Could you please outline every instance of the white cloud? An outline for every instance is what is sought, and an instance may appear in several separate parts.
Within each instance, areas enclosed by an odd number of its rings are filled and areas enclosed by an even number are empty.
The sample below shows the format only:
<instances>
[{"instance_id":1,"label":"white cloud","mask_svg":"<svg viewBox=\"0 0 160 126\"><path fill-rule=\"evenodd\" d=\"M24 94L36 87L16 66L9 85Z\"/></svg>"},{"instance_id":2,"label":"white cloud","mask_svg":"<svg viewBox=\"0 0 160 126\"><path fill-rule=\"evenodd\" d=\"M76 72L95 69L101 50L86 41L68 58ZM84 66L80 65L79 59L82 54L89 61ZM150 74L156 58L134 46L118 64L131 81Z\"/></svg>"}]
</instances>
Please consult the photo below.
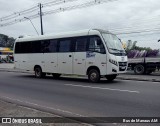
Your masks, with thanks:
<instances>
[{"instance_id":1,"label":"white cloud","mask_svg":"<svg viewBox=\"0 0 160 126\"><path fill-rule=\"evenodd\" d=\"M141 30L148 29L160 28L159 19L160 15L159 0L133 0L135 1L127 0L119 0L114 2L110 2L100 5L98 5L86 8L63 12L46 16L43 17L44 33L59 32L75 30L90 28L97 28L108 29L115 33L115 29L118 29L123 32L127 30L124 29L128 28L127 31ZM11 1L1 0L0 5L0 17L5 16L14 12L29 8L41 2L45 3L48 1L42 0L17 0ZM32 35L36 35L36 33L29 21L18 23L11 26L4 27L0 27L0 33L9 35L10 36L17 37L20 35L24 34ZM160 43L157 43L157 41L160 37L156 34L141 36L139 34L135 34L133 38L132 35L126 35L120 36L123 40L127 41L129 39L136 40L138 41L138 45L143 46L149 46L153 48L160 48ZM40 34L40 20L41 19L37 18L32 20L32 21ZM49 10L54 9L68 5L73 5L69 3L57 6L53 6L48 8L44 10ZM87 1L85 0L79 0L80 3Z\"/></svg>"}]
</instances>

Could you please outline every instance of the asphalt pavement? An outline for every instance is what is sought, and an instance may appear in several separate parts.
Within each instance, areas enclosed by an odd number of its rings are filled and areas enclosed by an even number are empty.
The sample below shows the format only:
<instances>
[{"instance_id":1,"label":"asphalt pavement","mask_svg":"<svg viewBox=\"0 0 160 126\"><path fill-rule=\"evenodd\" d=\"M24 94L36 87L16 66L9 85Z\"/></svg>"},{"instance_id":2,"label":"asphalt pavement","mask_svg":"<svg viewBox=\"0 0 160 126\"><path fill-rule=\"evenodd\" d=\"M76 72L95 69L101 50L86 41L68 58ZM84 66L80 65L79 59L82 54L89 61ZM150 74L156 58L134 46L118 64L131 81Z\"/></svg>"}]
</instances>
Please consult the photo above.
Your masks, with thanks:
<instances>
[{"instance_id":1,"label":"asphalt pavement","mask_svg":"<svg viewBox=\"0 0 160 126\"><path fill-rule=\"evenodd\" d=\"M148 117L155 116L159 115L158 109L160 105L159 102L155 104L152 100L156 101L159 95L156 90L159 90L159 86L154 88L150 88L151 85L158 85L160 81L159 77L160 73L156 72L150 75L134 75L133 71L129 71L125 74L120 74L114 82L110 83L103 79L98 85L89 83L87 79L80 77L62 76L62 79L54 80L51 76L44 79L37 80L33 75L33 72L18 70L14 69L14 64L0 64L0 75L2 75L0 78L0 91L1 99L10 102L14 103L31 108L40 109L38 110L53 113L59 115L65 116L95 117L134 117L143 116ZM147 89L147 95L144 94L139 96L138 95L145 91ZM149 100L145 100L149 98L152 101L148 104ZM154 114L153 110L158 112L158 114ZM141 90L143 90L139 92L139 85ZM150 111L150 107L154 109ZM53 101L51 100L53 95ZM150 85L149 87L145 85ZM46 85L44 88L44 84ZM121 126L120 124L117 125ZM153 96L156 95L156 97ZM153 106L156 105L156 107Z\"/></svg>"},{"instance_id":2,"label":"asphalt pavement","mask_svg":"<svg viewBox=\"0 0 160 126\"><path fill-rule=\"evenodd\" d=\"M44 79L39 79L35 78L32 74L28 73L11 72L7 72L1 71L0 74L0 98L7 101L29 107L41 110L47 112L52 113L63 116L80 117L160 117L160 99L159 101L160 93L160 86L159 82L142 81L122 80L117 79L113 82L109 82L105 80L101 80L100 83L96 84L89 83L87 79L72 78L64 77L56 80L49 76ZM124 124L128 126L130 124ZM144 124L147 125L152 125L150 124Z\"/></svg>"}]
</instances>

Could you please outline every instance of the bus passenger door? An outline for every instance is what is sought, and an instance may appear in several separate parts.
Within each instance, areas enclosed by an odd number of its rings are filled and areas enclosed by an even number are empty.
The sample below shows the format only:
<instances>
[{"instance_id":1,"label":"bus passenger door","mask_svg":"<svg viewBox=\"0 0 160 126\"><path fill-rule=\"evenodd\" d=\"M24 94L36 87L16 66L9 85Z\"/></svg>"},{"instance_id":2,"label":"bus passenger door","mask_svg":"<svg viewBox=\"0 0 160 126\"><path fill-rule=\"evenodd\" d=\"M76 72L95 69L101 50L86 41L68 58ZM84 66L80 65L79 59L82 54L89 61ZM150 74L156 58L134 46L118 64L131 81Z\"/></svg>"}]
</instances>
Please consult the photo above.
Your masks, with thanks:
<instances>
[{"instance_id":1,"label":"bus passenger door","mask_svg":"<svg viewBox=\"0 0 160 126\"><path fill-rule=\"evenodd\" d=\"M67 38L68 39L61 39L59 42L59 46L58 61L58 72L56 73L69 74L73 74L72 64L73 62L73 56L71 50L71 39Z\"/></svg>"},{"instance_id":2,"label":"bus passenger door","mask_svg":"<svg viewBox=\"0 0 160 126\"><path fill-rule=\"evenodd\" d=\"M86 75L86 70L85 72L86 66L86 57L87 41L87 37L78 37L76 38L75 39L75 50L73 60L73 74L82 75Z\"/></svg>"}]
</instances>

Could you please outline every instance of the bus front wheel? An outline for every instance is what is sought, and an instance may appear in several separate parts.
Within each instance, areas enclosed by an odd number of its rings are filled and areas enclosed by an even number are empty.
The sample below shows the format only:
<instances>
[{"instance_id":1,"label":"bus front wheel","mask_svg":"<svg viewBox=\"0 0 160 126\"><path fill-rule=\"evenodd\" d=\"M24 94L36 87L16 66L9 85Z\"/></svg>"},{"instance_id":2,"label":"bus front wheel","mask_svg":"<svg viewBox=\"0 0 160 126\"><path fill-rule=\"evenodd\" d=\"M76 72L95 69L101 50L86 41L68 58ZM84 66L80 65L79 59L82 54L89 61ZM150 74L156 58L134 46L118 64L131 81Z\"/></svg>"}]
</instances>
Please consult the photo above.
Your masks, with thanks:
<instances>
[{"instance_id":1,"label":"bus front wheel","mask_svg":"<svg viewBox=\"0 0 160 126\"><path fill-rule=\"evenodd\" d=\"M46 73L43 73L41 68L40 67L36 67L35 70L35 77L37 78L41 78L46 76Z\"/></svg>"},{"instance_id":2,"label":"bus front wheel","mask_svg":"<svg viewBox=\"0 0 160 126\"><path fill-rule=\"evenodd\" d=\"M91 69L89 72L88 77L89 81L93 83L96 83L100 81L100 75L99 71L95 69Z\"/></svg>"}]
</instances>

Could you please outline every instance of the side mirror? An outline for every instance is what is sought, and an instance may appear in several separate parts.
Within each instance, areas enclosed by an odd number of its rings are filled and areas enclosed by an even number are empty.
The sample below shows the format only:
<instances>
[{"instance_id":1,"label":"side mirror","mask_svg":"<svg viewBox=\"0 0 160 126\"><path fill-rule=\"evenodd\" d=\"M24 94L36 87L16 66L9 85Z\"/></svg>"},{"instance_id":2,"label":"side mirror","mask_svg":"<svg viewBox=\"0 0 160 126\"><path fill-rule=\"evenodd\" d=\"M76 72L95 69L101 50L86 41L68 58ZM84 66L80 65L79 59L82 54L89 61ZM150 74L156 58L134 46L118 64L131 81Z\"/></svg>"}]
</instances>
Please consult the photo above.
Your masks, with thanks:
<instances>
[{"instance_id":1,"label":"side mirror","mask_svg":"<svg viewBox=\"0 0 160 126\"><path fill-rule=\"evenodd\" d=\"M160 40L157 41L160 42Z\"/></svg>"}]
</instances>

